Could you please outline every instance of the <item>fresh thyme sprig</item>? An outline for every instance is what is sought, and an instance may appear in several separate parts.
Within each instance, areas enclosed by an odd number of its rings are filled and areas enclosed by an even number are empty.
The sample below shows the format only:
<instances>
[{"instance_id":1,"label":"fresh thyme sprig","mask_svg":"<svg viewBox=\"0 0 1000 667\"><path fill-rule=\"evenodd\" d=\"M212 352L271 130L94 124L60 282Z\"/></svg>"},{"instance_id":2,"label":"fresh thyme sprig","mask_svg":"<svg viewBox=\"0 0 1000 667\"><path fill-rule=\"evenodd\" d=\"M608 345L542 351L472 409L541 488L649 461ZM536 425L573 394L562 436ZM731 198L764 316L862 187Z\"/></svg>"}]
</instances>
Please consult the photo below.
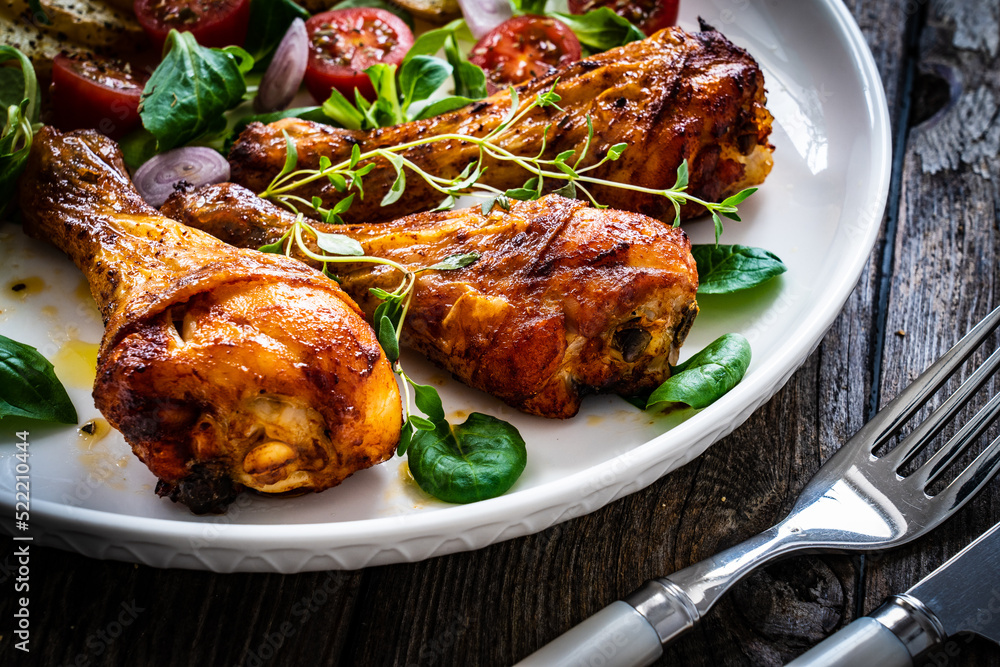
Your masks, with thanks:
<instances>
[{"instance_id":1,"label":"fresh thyme sprig","mask_svg":"<svg viewBox=\"0 0 1000 667\"><path fill-rule=\"evenodd\" d=\"M260 247L260 251L290 256L295 249L304 257L323 264L323 271L327 276L335 279L335 275L329 270L328 264L361 262L389 266L401 274L400 281L392 291L375 288L370 290L381 302L374 312L373 325L380 344L395 373L402 379L404 416L401 439L397 450L400 455L404 454L415 430L434 431L445 419L441 400L434 388L416 383L404 372L399 358L400 341L403 325L410 306L417 275L423 272L461 269L474 263L479 257L477 253L454 254L430 266L412 269L389 259L367 255L359 242L345 235L322 232L306 222L303 215L299 212L294 223L277 242ZM417 416L410 407L410 390L412 386L415 404L428 418ZM305 234L311 235L323 253L314 252L306 242Z\"/></svg>"},{"instance_id":2,"label":"fresh thyme sprig","mask_svg":"<svg viewBox=\"0 0 1000 667\"><path fill-rule=\"evenodd\" d=\"M355 193L364 198L363 179L374 167L377 157L386 160L394 167L396 178L381 202L382 207L399 200L406 187L406 170L411 171L444 197L437 210L453 207L457 196L468 195L488 198L481 208L486 215L495 205L509 210L509 199L532 200L542 196L545 180L564 181L564 185L553 192L574 198L581 192L598 208L607 208L595 199L589 188L598 185L666 197L675 209L674 227L680 224L681 206L691 203L703 206L713 217L717 242L723 231L722 216L739 221L737 206L757 190L750 187L720 202L709 202L688 193L689 171L686 159L678 168L675 183L671 188L657 189L594 177L589 173L608 162L618 160L627 148L626 142L612 145L600 160L590 166L580 167L590 149L594 131L590 115L586 116L588 134L579 156L576 149L565 150L551 159L543 159L551 123L544 128L541 149L535 157L518 156L496 143L497 138L516 125L535 108L557 107L561 98L556 92L553 88L536 95L523 109L515 88L510 88L511 106L503 121L483 137L451 133L444 133L362 153L357 144L353 146L350 159L335 164L326 156L321 157L318 169L297 169L297 148L286 132L286 160L283 169L260 195L297 212L300 206L310 208L325 222L342 222L340 215L350 208ZM400 154L411 148L446 141L458 141L477 146L480 154L457 176L450 179L431 174ZM530 175L523 186L503 191L481 181L487 158L515 163ZM319 196L308 200L293 193L299 188L326 178L339 193L351 192L332 208L325 208Z\"/></svg>"}]
</instances>

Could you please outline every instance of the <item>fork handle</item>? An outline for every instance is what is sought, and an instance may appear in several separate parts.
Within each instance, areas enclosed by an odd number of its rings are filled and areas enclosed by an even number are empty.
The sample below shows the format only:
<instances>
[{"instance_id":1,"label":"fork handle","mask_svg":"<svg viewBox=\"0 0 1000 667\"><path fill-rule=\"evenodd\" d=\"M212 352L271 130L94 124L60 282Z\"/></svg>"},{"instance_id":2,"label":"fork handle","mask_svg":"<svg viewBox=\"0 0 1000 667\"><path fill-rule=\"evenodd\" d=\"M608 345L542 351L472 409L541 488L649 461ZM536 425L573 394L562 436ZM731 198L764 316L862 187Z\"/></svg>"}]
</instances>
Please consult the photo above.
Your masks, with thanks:
<instances>
[{"instance_id":1,"label":"fork handle","mask_svg":"<svg viewBox=\"0 0 1000 667\"><path fill-rule=\"evenodd\" d=\"M515 667L588 667L596 663L606 667L644 667L653 663L662 653L662 647L657 633L644 617L626 602L618 601L611 604L519 662Z\"/></svg>"}]
</instances>

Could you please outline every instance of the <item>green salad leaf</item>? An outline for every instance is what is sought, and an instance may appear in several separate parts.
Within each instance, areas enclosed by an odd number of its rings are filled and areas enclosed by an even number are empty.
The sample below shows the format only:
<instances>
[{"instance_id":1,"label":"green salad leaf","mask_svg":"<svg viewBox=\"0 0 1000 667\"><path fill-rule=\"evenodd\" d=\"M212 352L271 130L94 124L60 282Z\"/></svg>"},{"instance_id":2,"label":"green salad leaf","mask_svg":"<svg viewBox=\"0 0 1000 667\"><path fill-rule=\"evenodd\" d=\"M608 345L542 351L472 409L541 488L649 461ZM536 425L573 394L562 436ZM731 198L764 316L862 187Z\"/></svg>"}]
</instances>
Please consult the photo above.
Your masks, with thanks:
<instances>
[{"instance_id":1,"label":"green salad leaf","mask_svg":"<svg viewBox=\"0 0 1000 667\"><path fill-rule=\"evenodd\" d=\"M158 151L165 151L184 144L208 132L219 132L219 119L224 120L222 113L240 104L246 91L245 75L253 66L254 58L240 47L227 47L223 49L201 47L190 33L171 30L166 41L164 58L145 85L140 106L140 114L144 128L156 137Z\"/></svg>"},{"instance_id":2,"label":"green salad leaf","mask_svg":"<svg viewBox=\"0 0 1000 667\"><path fill-rule=\"evenodd\" d=\"M516 12L526 14L541 15L545 13L547 2L547 0L512 0L512 6Z\"/></svg>"},{"instance_id":3,"label":"green salad leaf","mask_svg":"<svg viewBox=\"0 0 1000 667\"><path fill-rule=\"evenodd\" d=\"M0 417L15 416L61 423L76 424L78 420L76 411L63 386L55 375L53 365L33 347L0 335Z\"/></svg>"},{"instance_id":4,"label":"green salad leaf","mask_svg":"<svg viewBox=\"0 0 1000 667\"><path fill-rule=\"evenodd\" d=\"M499 496L511 488L526 467L527 457L525 442L515 427L504 421L479 413L472 413L463 424L453 426L443 421L437 422L433 431L417 430L409 440L408 461L411 474L423 490L444 501L454 503L469 503Z\"/></svg>"},{"instance_id":5,"label":"green salad leaf","mask_svg":"<svg viewBox=\"0 0 1000 667\"><path fill-rule=\"evenodd\" d=\"M430 117L464 106L476 100L461 96L449 96L434 100L430 99L448 80L456 71L451 63L436 57L425 55L414 55L410 53L397 73L397 65L376 64L365 70L376 93L375 102L370 102L355 91L355 99L353 103L336 89L332 89L330 96L322 106L323 113L342 127L349 129L369 130L381 127L388 127L409 121ZM477 67L466 62L470 66L482 76L482 71Z\"/></svg>"},{"instance_id":6,"label":"green salad leaf","mask_svg":"<svg viewBox=\"0 0 1000 667\"><path fill-rule=\"evenodd\" d=\"M746 337L731 332L720 337L685 362L674 368L674 374L649 395L647 409L659 403L683 403L697 409L706 407L736 386L743 379L751 360L751 349Z\"/></svg>"},{"instance_id":7,"label":"green salad leaf","mask_svg":"<svg viewBox=\"0 0 1000 667\"><path fill-rule=\"evenodd\" d=\"M785 272L787 268L775 254L761 248L742 245L723 245L705 244L692 246L691 251L697 263L699 279L698 294L725 294L755 287Z\"/></svg>"},{"instance_id":8,"label":"green salad leaf","mask_svg":"<svg viewBox=\"0 0 1000 667\"><path fill-rule=\"evenodd\" d=\"M291 0L251 0L250 16L245 44L245 48L255 59L258 65L267 63L295 18L309 19L310 15L308 11Z\"/></svg>"},{"instance_id":9,"label":"green salad leaf","mask_svg":"<svg viewBox=\"0 0 1000 667\"><path fill-rule=\"evenodd\" d=\"M607 7L601 7L580 15L557 13L550 14L568 25L580 41L581 45L593 52L602 52L635 41L645 39L646 35L637 27Z\"/></svg>"},{"instance_id":10,"label":"green salad leaf","mask_svg":"<svg viewBox=\"0 0 1000 667\"><path fill-rule=\"evenodd\" d=\"M0 215L12 204L17 180L24 169L33 139L33 123L37 122L40 104L38 86L33 67L27 57L17 49L8 45L0 45L0 115L1 128L0 137ZM1 66L8 61L17 61L19 68Z\"/></svg>"}]
</instances>

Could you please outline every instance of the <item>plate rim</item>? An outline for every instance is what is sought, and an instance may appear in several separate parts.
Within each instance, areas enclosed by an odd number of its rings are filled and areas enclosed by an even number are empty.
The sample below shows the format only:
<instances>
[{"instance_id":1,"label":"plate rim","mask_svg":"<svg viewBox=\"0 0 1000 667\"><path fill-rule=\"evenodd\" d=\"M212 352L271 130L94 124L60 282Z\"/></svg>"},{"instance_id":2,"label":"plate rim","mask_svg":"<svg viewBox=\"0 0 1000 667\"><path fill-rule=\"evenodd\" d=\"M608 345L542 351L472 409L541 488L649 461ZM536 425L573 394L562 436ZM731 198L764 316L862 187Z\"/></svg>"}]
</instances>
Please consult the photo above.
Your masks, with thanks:
<instances>
[{"instance_id":1,"label":"plate rim","mask_svg":"<svg viewBox=\"0 0 1000 667\"><path fill-rule=\"evenodd\" d=\"M857 253L821 304L804 313L805 319L769 364L758 369L712 406L651 440L585 470L498 498L411 515L352 520L302 524L222 523L135 516L72 506L42 498L32 503L33 526L54 537L61 531L103 541L109 534L126 538L125 544L109 544L126 550L130 559L156 566L198 567L218 571L269 571L292 572L329 569L329 563L286 567L287 563L269 561L264 555L272 551L338 560L330 551L366 543L376 551L367 558L348 558L342 569L354 569L371 565L413 561L452 552L480 548L504 540L536 532L597 509L662 477L677 459L692 459L737 427L763 403L771 398L819 345L856 286L879 235L890 186L892 158L891 125L884 87L873 55L859 27L845 5L837 0L815 0L818 10L826 9L834 21L833 26L848 48L846 54L857 66L861 81L868 84L866 110L873 136L882 139L878 146L872 145L872 170L880 177L863 209L876 212ZM210 525L219 528L208 547L180 550L199 528ZM169 544L178 552L166 560L125 548L150 541L161 548ZM432 534L442 539L436 547L406 555L400 545ZM601 471L617 464L652 474L628 476L617 475L607 483L599 483ZM479 532L502 525L495 535L461 541L460 532ZM717 412L732 416L713 430L705 427ZM586 485L592 490L585 496L566 498L567 492ZM64 543L86 555L95 555L94 551L61 538ZM177 554L193 557L197 563L175 564ZM261 548L262 536L272 543L290 541L271 549ZM227 562L233 550L247 553L235 563ZM547 512L553 515L531 526L533 516ZM121 558L105 549L98 557ZM5 531L13 532L7 520L2 521ZM9 506L5 496L0 506ZM386 557L387 552L404 557Z\"/></svg>"}]
</instances>

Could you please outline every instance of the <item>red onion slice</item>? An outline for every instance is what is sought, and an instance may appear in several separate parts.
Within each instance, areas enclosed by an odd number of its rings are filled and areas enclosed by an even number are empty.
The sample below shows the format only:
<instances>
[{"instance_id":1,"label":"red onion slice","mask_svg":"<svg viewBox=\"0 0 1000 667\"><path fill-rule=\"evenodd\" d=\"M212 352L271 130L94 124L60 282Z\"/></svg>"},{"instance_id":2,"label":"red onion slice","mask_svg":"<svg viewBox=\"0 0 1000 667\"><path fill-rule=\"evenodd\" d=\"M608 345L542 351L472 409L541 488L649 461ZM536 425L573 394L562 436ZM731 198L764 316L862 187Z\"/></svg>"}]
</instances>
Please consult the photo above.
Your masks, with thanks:
<instances>
[{"instance_id":1,"label":"red onion slice","mask_svg":"<svg viewBox=\"0 0 1000 667\"><path fill-rule=\"evenodd\" d=\"M491 30L513 16L510 0L458 0L467 24L475 39L480 39Z\"/></svg>"},{"instance_id":2,"label":"red onion slice","mask_svg":"<svg viewBox=\"0 0 1000 667\"><path fill-rule=\"evenodd\" d=\"M286 109L301 86L308 60L308 38L305 24L301 18L296 18L289 27L277 48L271 62L262 78L254 102L254 108L257 113L267 113Z\"/></svg>"},{"instance_id":3,"label":"red onion slice","mask_svg":"<svg viewBox=\"0 0 1000 667\"><path fill-rule=\"evenodd\" d=\"M153 157L141 166L134 175L133 180L135 187L146 202L152 206L159 208L174 191L227 181L230 176L230 167L226 158L211 148L199 146L189 146L175 149Z\"/></svg>"}]
</instances>

